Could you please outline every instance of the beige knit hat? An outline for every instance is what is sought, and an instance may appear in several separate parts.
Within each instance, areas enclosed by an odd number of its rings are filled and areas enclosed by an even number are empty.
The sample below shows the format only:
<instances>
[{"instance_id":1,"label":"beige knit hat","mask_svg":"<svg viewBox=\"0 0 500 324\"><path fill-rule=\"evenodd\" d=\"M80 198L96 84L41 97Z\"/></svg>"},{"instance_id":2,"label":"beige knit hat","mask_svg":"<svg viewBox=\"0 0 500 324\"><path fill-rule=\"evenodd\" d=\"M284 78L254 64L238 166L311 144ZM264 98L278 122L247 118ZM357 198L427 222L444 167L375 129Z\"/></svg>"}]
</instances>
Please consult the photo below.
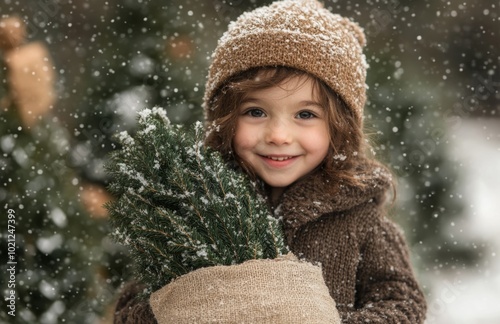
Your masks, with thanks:
<instances>
[{"instance_id":1,"label":"beige knit hat","mask_svg":"<svg viewBox=\"0 0 500 324\"><path fill-rule=\"evenodd\" d=\"M218 89L231 77L250 68L269 66L287 66L308 72L322 80L341 96L357 117L361 119L366 99L366 73L367 65L362 49L366 42L363 30L355 23L329 11L315 0L285 0L276 2L243 14L235 21L230 23L228 29L220 39L217 48L212 56L213 60L209 70L204 99L204 106L207 120L211 121L211 102Z\"/></svg>"}]
</instances>

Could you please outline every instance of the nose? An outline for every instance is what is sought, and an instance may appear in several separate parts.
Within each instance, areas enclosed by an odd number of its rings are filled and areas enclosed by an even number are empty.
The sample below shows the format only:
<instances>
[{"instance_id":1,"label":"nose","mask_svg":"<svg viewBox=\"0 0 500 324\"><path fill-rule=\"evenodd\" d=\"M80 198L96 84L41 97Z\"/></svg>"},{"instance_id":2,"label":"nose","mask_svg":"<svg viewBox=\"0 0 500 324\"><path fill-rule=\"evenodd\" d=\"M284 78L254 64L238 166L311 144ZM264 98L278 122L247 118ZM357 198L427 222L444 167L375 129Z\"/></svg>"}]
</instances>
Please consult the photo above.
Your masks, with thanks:
<instances>
[{"instance_id":1,"label":"nose","mask_svg":"<svg viewBox=\"0 0 500 324\"><path fill-rule=\"evenodd\" d=\"M271 121L268 125L266 129L265 139L268 144L280 145L289 144L292 138L292 130L289 125L287 125L284 121L280 120L274 120L276 121Z\"/></svg>"}]
</instances>

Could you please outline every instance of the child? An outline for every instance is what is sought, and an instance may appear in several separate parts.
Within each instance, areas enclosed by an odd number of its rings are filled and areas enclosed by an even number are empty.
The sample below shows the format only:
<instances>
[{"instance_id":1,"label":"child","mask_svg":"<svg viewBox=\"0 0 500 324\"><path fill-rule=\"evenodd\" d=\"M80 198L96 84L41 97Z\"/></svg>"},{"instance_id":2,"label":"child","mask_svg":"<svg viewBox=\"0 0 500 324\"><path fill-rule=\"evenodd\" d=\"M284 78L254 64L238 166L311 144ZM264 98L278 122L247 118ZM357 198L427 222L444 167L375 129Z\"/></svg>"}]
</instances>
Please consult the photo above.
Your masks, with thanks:
<instances>
[{"instance_id":1,"label":"child","mask_svg":"<svg viewBox=\"0 0 500 324\"><path fill-rule=\"evenodd\" d=\"M206 144L220 151L227 160L237 162L244 171L263 183L263 190L276 216L283 219L286 240L293 253L309 261L321 263L325 282L335 302L342 321L348 323L374 322L381 323L422 323L425 317L426 303L412 271L404 238L394 224L383 215L386 193L392 184L391 175L381 164L369 158L362 129L362 113L366 98L366 64L362 51L365 41L363 31L351 21L331 13L313 0L294 1L286 0L243 14L222 37L214 54L206 87L204 107L208 131ZM115 322L132 323L156 322L148 303L135 300L139 287L130 285L118 301Z\"/></svg>"}]
</instances>

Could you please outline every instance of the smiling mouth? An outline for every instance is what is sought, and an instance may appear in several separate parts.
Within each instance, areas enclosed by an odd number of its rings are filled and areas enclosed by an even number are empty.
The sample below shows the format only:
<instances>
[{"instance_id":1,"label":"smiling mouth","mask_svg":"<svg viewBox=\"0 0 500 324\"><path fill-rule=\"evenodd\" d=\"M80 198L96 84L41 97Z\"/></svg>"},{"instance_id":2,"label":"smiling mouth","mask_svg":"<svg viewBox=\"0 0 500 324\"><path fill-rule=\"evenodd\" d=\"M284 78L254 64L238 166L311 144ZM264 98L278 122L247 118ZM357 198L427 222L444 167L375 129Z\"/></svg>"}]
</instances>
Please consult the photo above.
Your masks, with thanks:
<instances>
[{"instance_id":1,"label":"smiling mouth","mask_svg":"<svg viewBox=\"0 0 500 324\"><path fill-rule=\"evenodd\" d=\"M267 156L265 157L274 161L283 161L288 160L293 158L293 156L283 157Z\"/></svg>"}]
</instances>

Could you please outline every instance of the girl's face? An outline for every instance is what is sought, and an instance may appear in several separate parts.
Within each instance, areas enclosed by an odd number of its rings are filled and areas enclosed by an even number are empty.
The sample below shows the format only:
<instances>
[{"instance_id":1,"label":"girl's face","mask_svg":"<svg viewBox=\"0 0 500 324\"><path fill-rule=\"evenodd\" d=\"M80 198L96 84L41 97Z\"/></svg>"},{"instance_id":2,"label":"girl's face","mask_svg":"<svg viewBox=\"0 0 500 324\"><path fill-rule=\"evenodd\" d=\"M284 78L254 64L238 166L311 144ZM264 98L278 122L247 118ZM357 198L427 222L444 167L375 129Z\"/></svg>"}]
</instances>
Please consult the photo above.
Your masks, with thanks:
<instances>
[{"instance_id":1,"label":"girl's face","mask_svg":"<svg viewBox=\"0 0 500 324\"><path fill-rule=\"evenodd\" d=\"M260 90L250 91L244 98L239 108L233 145L235 153L246 164L265 182L272 188L272 196L276 197L288 186L320 165L328 153L330 145L330 138L325 110L317 101L313 91L313 81L307 77L293 77L280 85Z\"/></svg>"}]
</instances>

